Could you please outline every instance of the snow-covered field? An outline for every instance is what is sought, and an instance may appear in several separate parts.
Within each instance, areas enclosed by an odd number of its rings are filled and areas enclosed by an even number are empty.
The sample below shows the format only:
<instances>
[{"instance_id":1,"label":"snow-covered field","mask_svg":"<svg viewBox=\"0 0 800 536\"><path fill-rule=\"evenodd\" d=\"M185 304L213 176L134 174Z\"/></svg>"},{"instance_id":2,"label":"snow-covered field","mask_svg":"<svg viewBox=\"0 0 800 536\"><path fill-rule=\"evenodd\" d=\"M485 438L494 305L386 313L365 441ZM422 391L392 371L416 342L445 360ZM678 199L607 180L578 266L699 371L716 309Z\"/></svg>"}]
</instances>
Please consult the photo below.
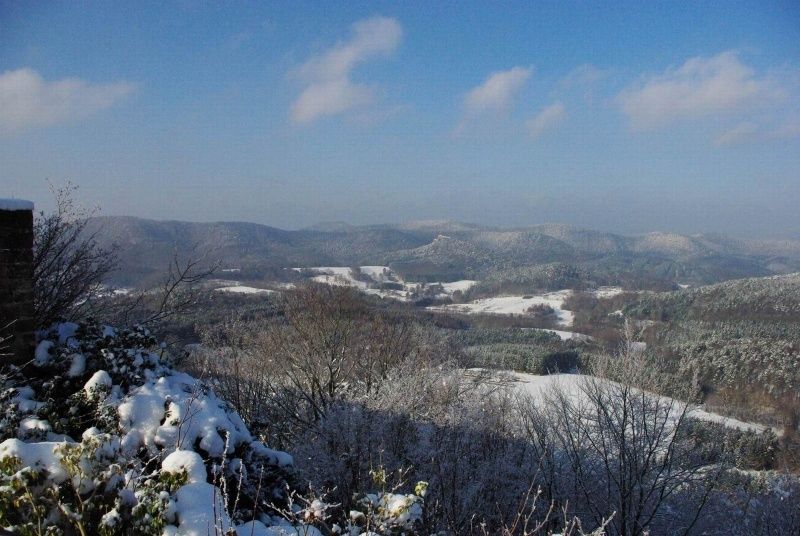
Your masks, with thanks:
<instances>
[{"instance_id":1,"label":"snow-covered field","mask_svg":"<svg viewBox=\"0 0 800 536\"><path fill-rule=\"evenodd\" d=\"M563 389L570 397L579 397L584 396L580 383L590 377L578 374L570 374L536 375L508 371L501 374L513 380L513 386L520 392L530 396L534 402L543 402L547 390L556 388ZM706 421L719 423L728 427L746 431L750 430L758 433L765 432L769 427L755 423L751 423L709 412L699 407L692 407L687 411L687 416ZM676 414L683 410L683 402L677 402L675 410ZM594 377L597 381L606 382L610 381ZM671 400L666 397L661 397L667 400Z\"/></svg>"},{"instance_id":2,"label":"snow-covered field","mask_svg":"<svg viewBox=\"0 0 800 536\"><path fill-rule=\"evenodd\" d=\"M260 288L244 285L239 281L235 280L219 279L208 280L209 284L214 286L214 291L239 294L274 294L276 291L268 289Z\"/></svg>"},{"instance_id":3,"label":"snow-covered field","mask_svg":"<svg viewBox=\"0 0 800 536\"><path fill-rule=\"evenodd\" d=\"M607 298L617 296L625 291L621 287L607 286L603 286L593 291L588 292L598 298Z\"/></svg>"},{"instance_id":4,"label":"snow-covered field","mask_svg":"<svg viewBox=\"0 0 800 536\"><path fill-rule=\"evenodd\" d=\"M570 327L574 319L573 312L563 308L564 301L572 294L572 290L565 289L553 292L520 296L501 296L479 299L463 304L451 304L440 306L430 306L430 310L468 314L525 315L530 307L536 305L547 305L554 310L559 326ZM618 287L601 287L593 291L587 291L599 298L613 297L624 291ZM573 337L570 332L555 330L550 330L557 333L564 339Z\"/></svg>"},{"instance_id":5,"label":"snow-covered field","mask_svg":"<svg viewBox=\"0 0 800 536\"><path fill-rule=\"evenodd\" d=\"M546 305L551 307L555 312L559 325L566 327L571 326L573 321L573 312L561 308L564 301L571 293L569 289L537 295L515 296L502 296L479 299L469 303L461 304L452 304L428 307L432 310L472 314L524 315L531 306L538 305Z\"/></svg>"},{"instance_id":6,"label":"snow-covered field","mask_svg":"<svg viewBox=\"0 0 800 536\"><path fill-rule=\"evenodd\" d=\"M245 294L256 295L261 294L266 295L275 294L280 291L266 288L254 287L247 285L243 285L241 281L237 281L233 279L212 279L207 282L212 286L215 292L224 292L234 294ZM280 288L290 288L292 287L291 283L285 283L281 285L276 285Z\"/></svg>"},{"instance_id":7,"label":"snow-covered field","mask_svg":"<svg viewBox=\"0 0 800 536\"><path fill-rule=\"evenodd\" d=\"M228 292L232 293L245 294L272 294L276 292L276 291L268 289L257 288L248 286L238 285L234 285L236 286L223 287L215 289L217 291Z\"/></svg>"},{"instance_id":8,"label":"snow-covered field","mask_svg":"<svg viewBox=\"0 0 800 536\"><path fill-rule=\"evenodd\" d=\"M444 290L446 294L451 294L457 291L465 292L466 291L477 283L477 281L471 280L461 280L453 282L440 283Z\"/></svg>"},{"instance_id":9,"label":"snow-covered field","mask_svg":"<svg viewBox=\"0 0 800 536\"><path fill-rule=\"evenodd\" d=\"M553 333L559 336L562 341L570 340L583 341L590 341L594 338L588 335L574 332L570 331L566 331L550 329L540 328L528 328L531 329L537 329L540 331L544 331L548 332Z\"/></svg>"},{"instance_id":10,"label":"snow-covered field","mask_svg":"<svg viewBox=\"0 0 800 536\"><path fill-rule=\"evenodd\" d=\"M359 266L360 274L354 275L352 267L332 266L307 268L292 268L298 272L311 272L310 280L325 284L351 287L368 294L400 301L409 301L417 297L449 298L456 291L464 292L477 282L469 280L439 283L420 283L404 281L387 266ZM244 294L271 294L279 291L243 285L241 281L225 279L215 279L208 282L217 291ZM282 289L295 287L290 283L270 285ZM384 285L398 288L379 288ZM236 269L223 270L230 273Z\"/></svg>"},{"instance_id":11,"label":"snow-covered field","mask_svg":"<svg viewBox=\"0 0 800 536\"><path fill-rule=\"evenodd\" d=\"M466 280L438 283L428 283L406 282L387 266L359 266L360 273L356 278L351 267L327 267L293 268L297 271L309 270L317 274L310 278L314 281L327 284L349 286L369 294L401 301L407 301L416 295L433 292L434 288L441 286L441 292L434 293L432 297L443 298L450 297L456 291L464 292L476 283L476 281ZM392 283L401 287L396 289L384 288L375 288L384 283Z\"/></svg>"}]
</instances>

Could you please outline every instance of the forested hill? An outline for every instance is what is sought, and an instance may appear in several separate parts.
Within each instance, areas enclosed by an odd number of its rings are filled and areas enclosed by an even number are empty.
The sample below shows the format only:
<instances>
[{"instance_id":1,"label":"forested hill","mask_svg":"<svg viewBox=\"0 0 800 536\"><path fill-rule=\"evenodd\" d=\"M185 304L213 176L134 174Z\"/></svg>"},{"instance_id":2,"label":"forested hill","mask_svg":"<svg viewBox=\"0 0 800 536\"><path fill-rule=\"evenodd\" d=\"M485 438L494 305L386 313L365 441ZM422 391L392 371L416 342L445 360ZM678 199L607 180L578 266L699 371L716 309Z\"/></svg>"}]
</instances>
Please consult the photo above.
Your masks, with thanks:
<instances>
[{"instance_id":1,"label":"forested hill","mask_svg":"<svg viewBox=\"0 0 800 536\"><path fill-rule=\"evenodd\" d=\"M389 265L409 278L442 280L500 278L510 271L556 262L566 263L588 274L589 278L606 283L620 282L639 287L706 284L737 278L778 274L800 270L800 241L770 241L740 240L713 235L683 235L664 233L629 236L553 224L511 229L492 228L452 222L418 222L400 225L351 226L339 223L320 224L308 229L290 231L253 223L237 222L204 223L152 220L130 217L111 216L94 218L89 222L88 231L97 233L97 239L104 247L116 244L123 269L114 274L112 282L121 285L146 284L166 268L176 249L182 252L193 250L226 267L240 268L252 277L270 277L285 267L309 266Z\"/></svg>"}]
</instances>

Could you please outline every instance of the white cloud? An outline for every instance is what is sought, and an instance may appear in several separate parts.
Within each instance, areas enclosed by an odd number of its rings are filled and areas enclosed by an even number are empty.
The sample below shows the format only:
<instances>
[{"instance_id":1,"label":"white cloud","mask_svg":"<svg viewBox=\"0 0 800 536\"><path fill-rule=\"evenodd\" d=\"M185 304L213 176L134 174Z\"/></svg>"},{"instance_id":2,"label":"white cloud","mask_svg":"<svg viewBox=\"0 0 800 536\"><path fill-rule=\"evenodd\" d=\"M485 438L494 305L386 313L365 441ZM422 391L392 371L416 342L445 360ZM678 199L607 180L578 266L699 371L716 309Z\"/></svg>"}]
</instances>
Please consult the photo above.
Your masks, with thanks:
<instances>
[{"instance_id":1,"label":"white cloud","mask_svg":"<svg viewBox=\"0 0 800 536\"><path fill-rule=\"evenodd\" d=\"M94 85L77 78L67 78L50 82L46 81L34 70L27 68L3 72L0 76L0 130L7 133L20 131L28 128L46 126L81 118L110 107L133 92L136 86L126 82Z\"/></svg>"},{"instance_id":2,"label":"white cloud","mask_svg":"<svg viewBox=\"0 0 800 536\"><path fill-rule=\"evenodd\" d=\"M526 127L531 135L534 139L540 137L547 129L551 128L559 123L565 118L566 114L564 105L560 102L557 102L544 108L536 115L526 121Z\"/></svg>"},{"instance_id":3,"label":"white cloud","mask_svg":"<svg viewBox=\"0 0 800 536\"><path fill-rule=\"evenodd\" d=\"M352 37L347 41L340 43L323 53L313 57L296 70L295 75L305 81L307 85L293 104L291 110L291 118L296 123L309 123L324 116L339 114L348 110L364 107L375 100L375 91L373 87L353 82L351 78L352 71L358 64L373 58L389 55L397 48L402 36L402 27L395 19L384 17L374 17L356 22L352 28Z\"/></svg>"},{"instance_id":4,"label":"white cloud","mask_svg":"<svg viewBox=\"0 0 800 536\"><path fill-rule=\"evenodd\" d=\"M587 86L591 86L606 78L610 72L609 70L603 70L591 64L584 64L575 68L559 81L559 86L564 89L570 89L576 87Z\"/></svg>"},{"instance_id":5,"label":"white cloud","mask_svg":"<svg viewBox=\"0 0 800 536\"><path fill-rule=\"evenodd\" d=\"M754 140L758 135L758 129L755 124L748 122L743 122L739 124L721 134L714 140L714 144L718 147L729 145L742 143Z\"/></svg>"},{"instance_id":6,"label":"white cloud","mask_svg":"<svg viewBox=\"0 0 800 536\"><path fill-rule=\"evenodd\" d=\"M800 137L800 119L795 117L791 117L778 124L761 124L760 126L752 122L743 122L724 132L715 138L714 142L717 147L738 144L758 142L767 142L775 140L782 140Z\"/></svg>"},{"instance_id":7,"label":"white cloud","mask_svg":"<svg viewBox=\"0 0 800 536\"><path fill-rule=\"evenodd\" d=\"M469 91L464 98L465 111L470 115L475 115L487 112L503 111L508 109L514 97L530 77L533 69L519 66L506 71L501 71L493 73L480 85Z\"/></svg>"},{"instance_id":8,"label":"white cloud","mask_svg":"<svg viewBox=\"0 0 800 536\"><path fill-rule=\"evenodd\" d=\"M736 52L728 51L712 57L693 57L677 68L670 68L662 74L649 77L626 89L617 96L617 101L634 129L648 129L658 127L678 119L693 118L715 113L743 110L776 100L781 96L781 90L768 79L757 77L754 70L741 62Z\"/></svg>"}]
</instances>

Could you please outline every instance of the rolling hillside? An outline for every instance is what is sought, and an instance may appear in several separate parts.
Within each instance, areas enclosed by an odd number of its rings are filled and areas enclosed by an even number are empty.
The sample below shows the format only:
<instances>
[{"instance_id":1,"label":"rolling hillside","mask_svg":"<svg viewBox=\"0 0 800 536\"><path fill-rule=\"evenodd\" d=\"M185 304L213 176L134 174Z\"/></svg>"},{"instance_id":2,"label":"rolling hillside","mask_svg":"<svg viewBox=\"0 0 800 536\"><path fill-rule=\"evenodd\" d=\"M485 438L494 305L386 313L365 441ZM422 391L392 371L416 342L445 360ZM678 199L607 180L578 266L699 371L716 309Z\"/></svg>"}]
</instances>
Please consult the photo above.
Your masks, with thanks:
<instances>
[{"instance_id":1,"label":"rolling hillside","mask_svg":"<svg viewBox=\"0 0 800 536\"><path fill-rule=\"evenodd\" d=\"M209 263L217 262L224 267L240 269L243 278L254 279L277 276L286 267L313 266L389 265L406 279L422 281L472 279L502 281L506 273L514 273L518 286L520 270L556 262L568 264L596 284L618 284L640 288L676 288L678 284L699 285L745 277L764 276L800 270L800 241L746 241L711 235L679 235L668 233L626 236L556 224L539 225L526 228L502 229L452 222L414 222L401 225L352 226L339 223L320 224L308 229L290 231L253 223L237 222L202 223L152 220L117 216L93 218L88 227L89 232L97 232L98 241L107 248L116 245L124 268L113 275L112 283L120 285L146 285L165 270L176 249L184 253L192 249L203 254Z\"/></svg>"}]
</instances>

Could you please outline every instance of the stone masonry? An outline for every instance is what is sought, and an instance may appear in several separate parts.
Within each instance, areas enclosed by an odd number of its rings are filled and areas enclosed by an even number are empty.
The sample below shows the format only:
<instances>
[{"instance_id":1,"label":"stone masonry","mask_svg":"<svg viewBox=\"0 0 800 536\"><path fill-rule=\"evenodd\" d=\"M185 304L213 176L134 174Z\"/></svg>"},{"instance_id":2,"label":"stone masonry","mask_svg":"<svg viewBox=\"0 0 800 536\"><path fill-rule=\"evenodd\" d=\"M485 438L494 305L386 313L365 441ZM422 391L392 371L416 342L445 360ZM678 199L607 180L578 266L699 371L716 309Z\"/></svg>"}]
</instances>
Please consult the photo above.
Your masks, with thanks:
<instances>
[{"instance_id":1,"label":"stone masonry","mask_svg":"<svg viewBox=\"0 0 800 536\"><path fill-rule=\"evenodd\" d=\"M34 334L33 269L33 203L26 201L0 199L0 338L7 339L0 344L0 361L22 364L33 358L35 342Z\"/></svg>"}]
</instances>

